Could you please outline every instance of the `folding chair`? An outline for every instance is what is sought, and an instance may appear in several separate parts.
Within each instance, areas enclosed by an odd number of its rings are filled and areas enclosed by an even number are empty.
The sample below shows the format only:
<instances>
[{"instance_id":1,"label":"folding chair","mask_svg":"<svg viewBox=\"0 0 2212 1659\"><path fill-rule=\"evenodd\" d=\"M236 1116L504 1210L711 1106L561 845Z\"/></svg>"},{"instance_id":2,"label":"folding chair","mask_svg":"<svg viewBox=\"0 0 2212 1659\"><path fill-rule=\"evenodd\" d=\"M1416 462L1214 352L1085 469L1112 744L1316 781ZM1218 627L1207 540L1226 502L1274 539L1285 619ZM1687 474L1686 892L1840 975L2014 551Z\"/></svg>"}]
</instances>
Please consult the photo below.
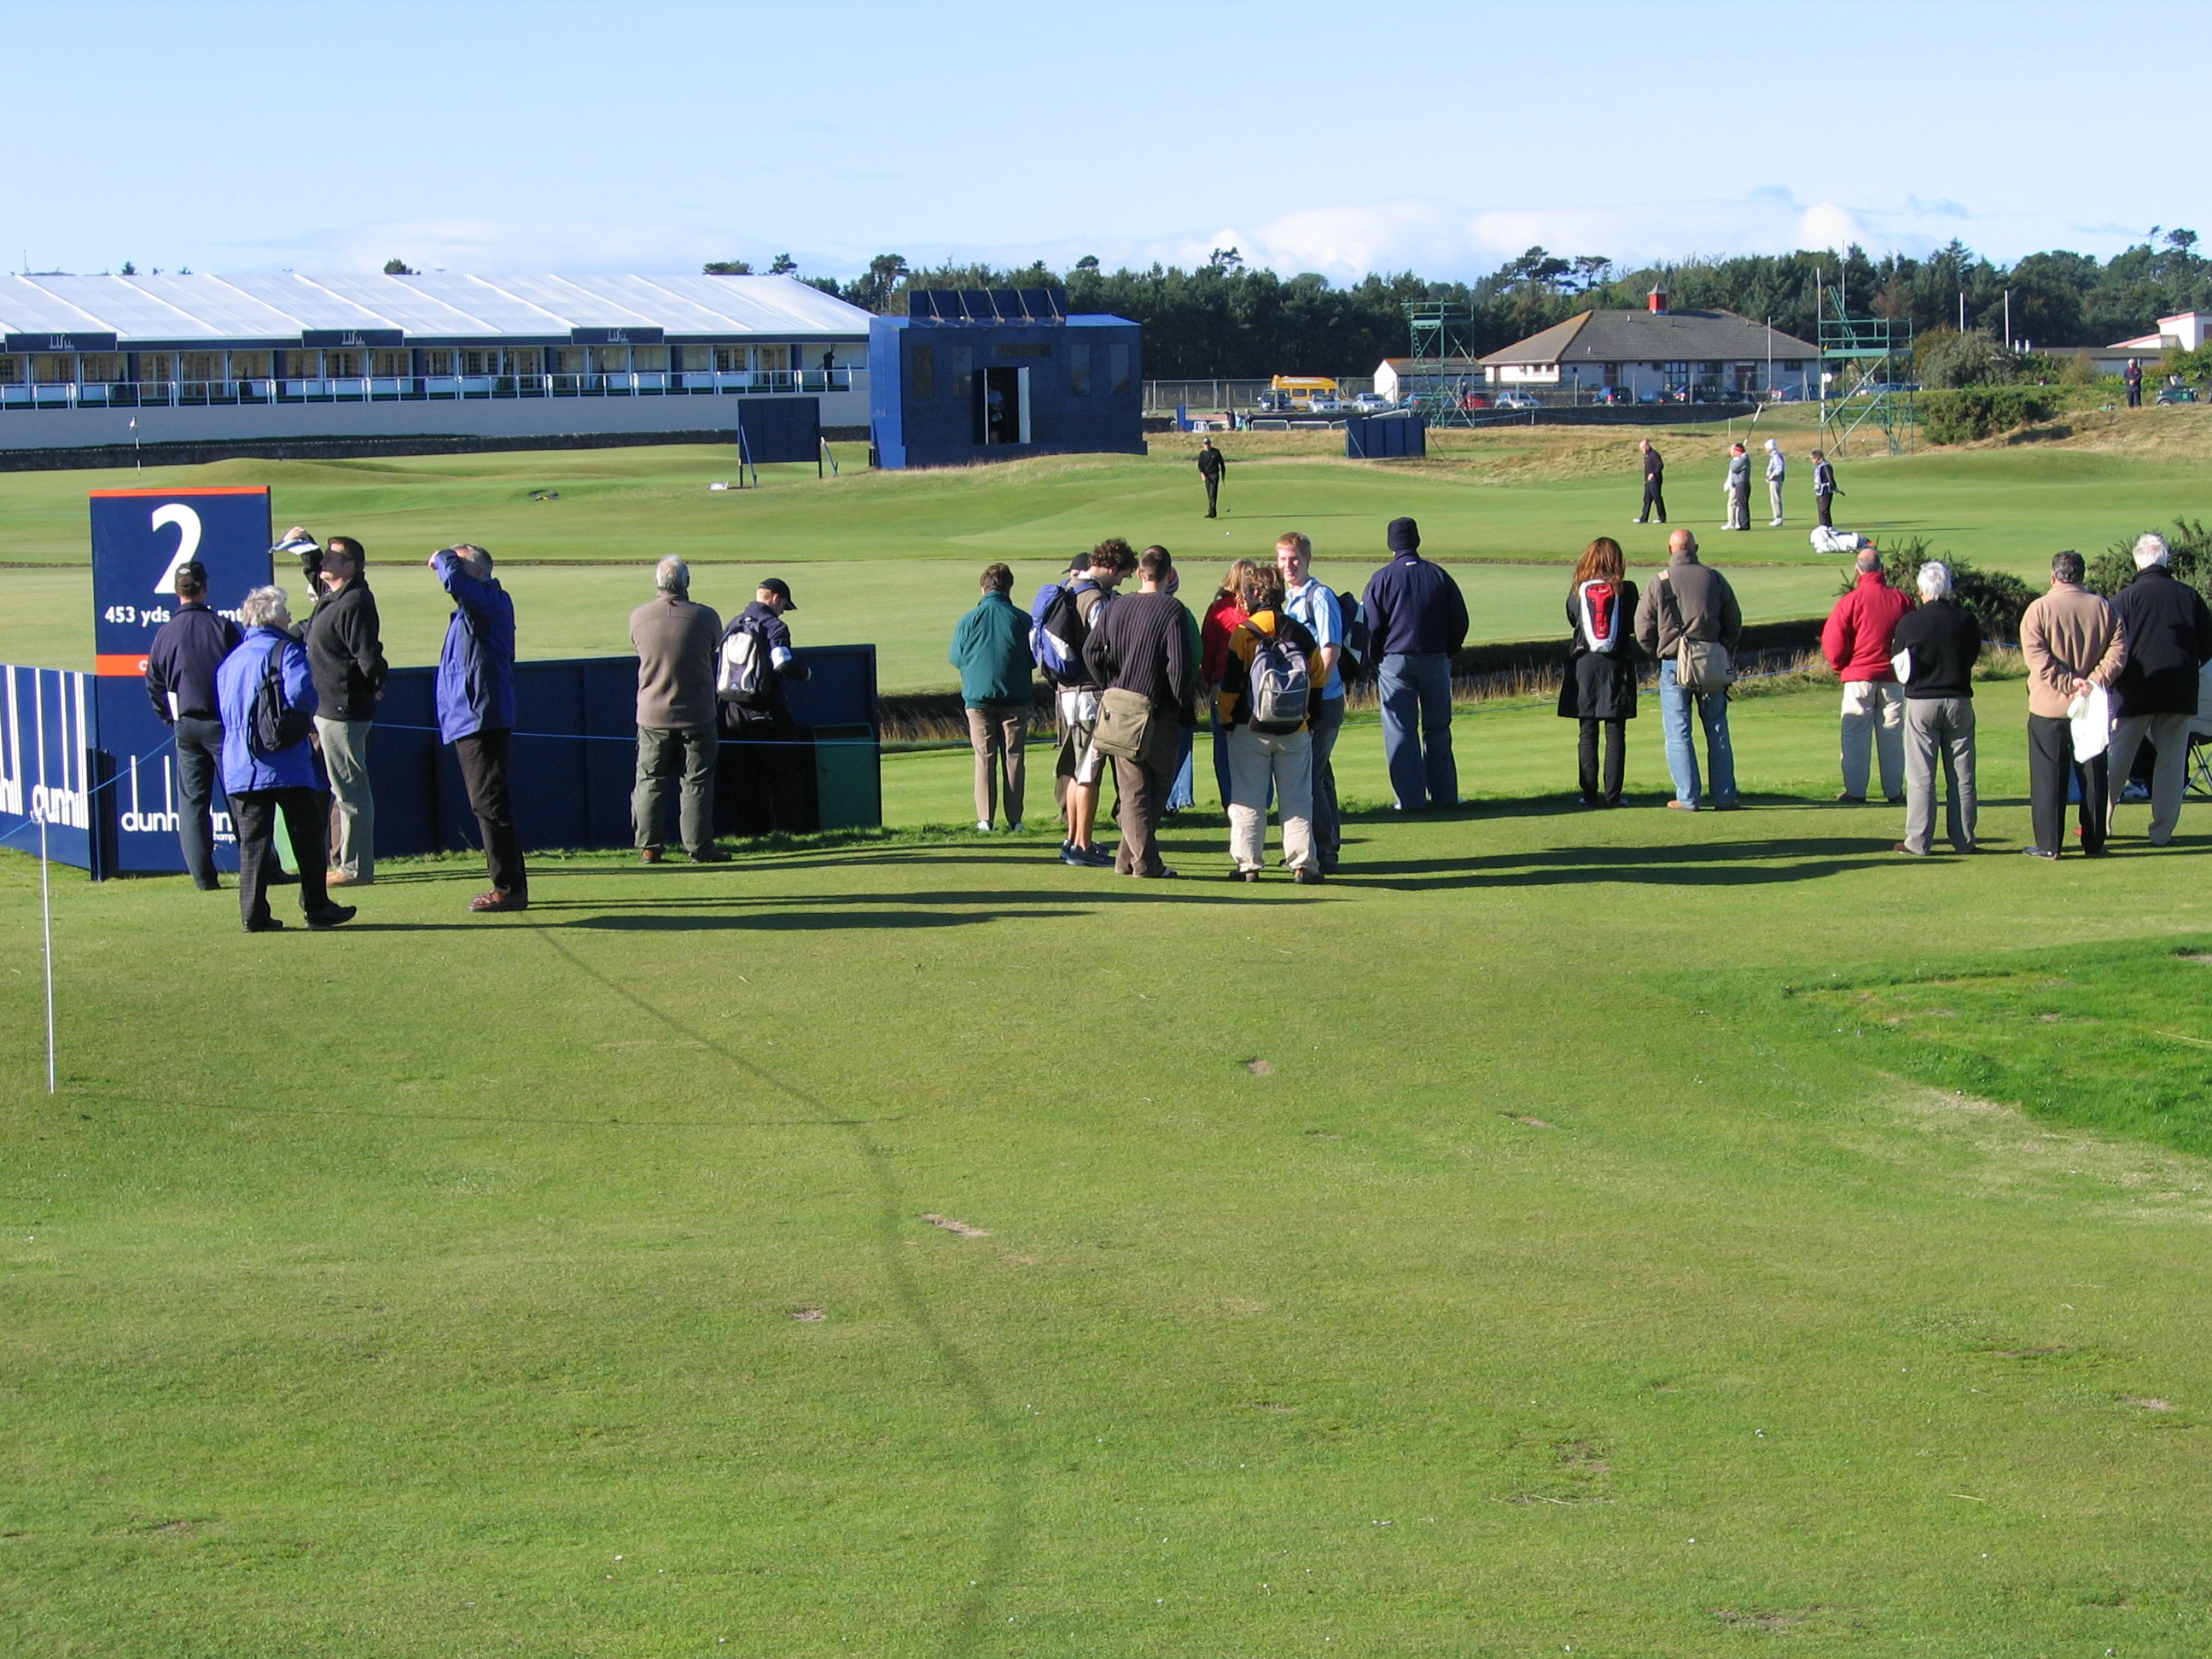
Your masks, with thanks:
<instances>
[{"instance_id":1,"label":"folding chair","mask_svg":"<svg viewBox=\"0 0 2212 1659\"><path fill-rule=\"evenodd\" d=\"M2212 722L2201 719L2192 723L2188 741L2188 758L2185 794L2212 799Z\"/></svg>"}]
</instances>

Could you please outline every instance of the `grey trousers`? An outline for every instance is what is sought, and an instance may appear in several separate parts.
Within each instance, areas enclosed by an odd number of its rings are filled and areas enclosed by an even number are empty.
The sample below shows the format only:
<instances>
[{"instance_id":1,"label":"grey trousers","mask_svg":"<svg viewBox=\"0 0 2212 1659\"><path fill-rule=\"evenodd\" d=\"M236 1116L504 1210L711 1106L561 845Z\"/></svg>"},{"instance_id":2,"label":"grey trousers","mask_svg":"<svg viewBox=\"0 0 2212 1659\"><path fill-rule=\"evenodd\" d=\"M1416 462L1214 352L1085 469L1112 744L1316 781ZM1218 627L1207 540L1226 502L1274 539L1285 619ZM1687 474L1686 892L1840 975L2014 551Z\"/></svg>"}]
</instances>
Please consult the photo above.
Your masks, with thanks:
<instances>
[{"instance_id":1,"label":"grey trousers","mask_svg":"<svg viewBox=\"0 0 2212 1659\"><path fill-rule=\"evenodd\" d=\"M1747 530L1749 526L1747 501L1747 491L1729 488L1725 490L1726 506L1725 527L1733 530Z\"/></svg>"},{"instance_id":2,"label":"grey trousers","mask_svg":"<svg viewBox=\"0 0 2212 1659\"><path fill-rule=\"evenodd\" d=\"M1770 478L1767 482L1771 509L1771 518L1778 523L1784 520L1784 481L1778 478Z\"/></svg>"},{"instance_id":3,"label":"grey trousers","mask_svg":"<svg viewBox=\"0 0 2212 1659\"><path fill-rule=\"evenodd\" d=\"M681 775L680 830L684 847L695 857L714 842L714 776L720 736L713 722L689 728L638 728L637 769L633 796L634 843L640 848L659 849L670 786Z\"/></svg>"},{"instance_id":4,"label":"grey trousers","mask_svg":"<svg viewBox=\"0 0 2212 1659\"><path fill-rule=\"evenodd\" d=\"M1231 731L1228 742L1232 790L1229 810L1231 854L1240 872L1263 868L1270 789L1279 806L1285 865L1297 870L1318 865L1312 834L1312 733L1304 730L1285 734L1260 733L1242 724Z\"/></svg>"},{"instance_id":5,"label":"grey trousers","mask_svg":"<svg viewBox=\"0 0 2212 1659\"><path fill-rule=\"evenodd\" d=\"M1324 872L1334 871L1339 864L1341 845L1341 816L1333 766L1333 752L1341 731L1346 708L1344 697L1323 699L1312 726L1313 823L1314 837L1320 866Z\"/></svg>"},{"instance_id":6,"label":"grey trousers","mask_svg":"<svg viewBox=\"0 0 2212 1659\"><path fill-rule=\"evenodd\" d=\"M1026 704L969 706L965 712L975 762L974 793L977 823L987 827L994 822L1003 780L1003 803L1008 829L1023 821L1025 786L1025 747L1028 710Z\"/></svg>"},{"instance_id":7,"label":"grey trousers","mask_svg":"<svg viewBox=\"0 0 2212 1659\"><path fill-rule=\"evenodd\" d=\"M314 723L331 786L332 798L330 866L354 882L373 882L374 872L374 805L367 764L373 720L333 720L317 715Z\"/></svg>"},{"instance_id":8,"label":"grey trousers","mask_svg":"<svg viewBox=\"0 0 2212 1659\"><path fill-rule=\"evenodd\" d=\"M2110 805L2115 813L2142 741L2147 735L2155 748L2148 840L2153 846L2162 846L2170 842L2178 826L2185 787L2189 734L2194 716L2185 713L2122 716L2116 722L2111 746L2108 792Z\"/></svg>"},{"instance_id":9,"label":"grey trousers","mask_svg":"<svg viewBox=\"0 0 2212 1659\"><path fill-rule=\"evenodd\" d=\"M1911 853L1924 854L1930 852L1934 830L1936 775L1939 755L1945 784L1946 829L1951 844L1960 854L1973 851L1978 814L1974 710L1971 698L1926 698L1905 701L1904 731L1906 817L1905 844Z\"/></svg>"}]
</instances>

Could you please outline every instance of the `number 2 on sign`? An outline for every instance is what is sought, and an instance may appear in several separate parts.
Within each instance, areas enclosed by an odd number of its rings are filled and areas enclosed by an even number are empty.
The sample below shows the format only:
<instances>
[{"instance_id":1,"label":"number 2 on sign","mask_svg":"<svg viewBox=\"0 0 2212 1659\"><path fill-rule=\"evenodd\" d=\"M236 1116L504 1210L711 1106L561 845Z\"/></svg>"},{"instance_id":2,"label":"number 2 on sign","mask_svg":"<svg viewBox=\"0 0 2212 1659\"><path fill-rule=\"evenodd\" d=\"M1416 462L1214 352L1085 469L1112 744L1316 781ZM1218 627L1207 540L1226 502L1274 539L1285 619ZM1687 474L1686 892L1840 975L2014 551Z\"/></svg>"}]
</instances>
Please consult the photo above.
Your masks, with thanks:
<instances>
[{"instance_id":1,"label":"number 2 on sign","mask_svg":"<svg viewBox=\"0 0 2212 1659\"><path fill-rule=\"evenodd\" d=\"M157 508L152 515L151 528L156 532L167 526L176 526L180 534L178 547L153 591L158 594L175 594L175 574L180 566L194 558L203 534L202 520L191 505L173 503Z\"/></svg>"}]
</instances>

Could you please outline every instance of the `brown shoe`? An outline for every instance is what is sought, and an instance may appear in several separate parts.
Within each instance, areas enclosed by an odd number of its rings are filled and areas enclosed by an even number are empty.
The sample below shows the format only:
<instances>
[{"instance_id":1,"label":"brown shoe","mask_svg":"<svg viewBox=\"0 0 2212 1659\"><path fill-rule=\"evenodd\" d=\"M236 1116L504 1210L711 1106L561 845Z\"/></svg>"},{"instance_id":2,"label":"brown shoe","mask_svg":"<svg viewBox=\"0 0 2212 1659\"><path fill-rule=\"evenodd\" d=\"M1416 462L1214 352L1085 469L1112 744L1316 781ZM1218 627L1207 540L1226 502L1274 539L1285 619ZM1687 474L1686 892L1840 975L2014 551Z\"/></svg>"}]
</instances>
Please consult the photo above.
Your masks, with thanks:
<instances>
[{"instance_id":1,"label":"brown shoe","mask_svg":"<svg viewBox=\"0 0 2212 1659\"><path fill-rule=\"evenodd\" d=\"M333 869L327 872L325 879L325 888L338 888L372 884L373 878L349 876L338 870Z\"/></svg>"},{"instance_id":2,"label":"brown shoe","mask_svg":"<svg viewBox=\"0 0 2212 1659\"><path fill-rule=\"evenodd\" d=\"M662 861L663 849L657 847L646 847L639 849L640 862L646 865L656 865Z\"/></svg>"},{"instance_id":3,"label":"brown shoe","mask_svg":"<svg viewBox=\"0 0 2212 1659\"><path fill-rule=\"evenodd\" d=\"M469 908L475 913L500 913L522 911L528 908L527 897L520 894L507 894L494 890L478 895L470 902Z\"/></svg>"}]
</instances>

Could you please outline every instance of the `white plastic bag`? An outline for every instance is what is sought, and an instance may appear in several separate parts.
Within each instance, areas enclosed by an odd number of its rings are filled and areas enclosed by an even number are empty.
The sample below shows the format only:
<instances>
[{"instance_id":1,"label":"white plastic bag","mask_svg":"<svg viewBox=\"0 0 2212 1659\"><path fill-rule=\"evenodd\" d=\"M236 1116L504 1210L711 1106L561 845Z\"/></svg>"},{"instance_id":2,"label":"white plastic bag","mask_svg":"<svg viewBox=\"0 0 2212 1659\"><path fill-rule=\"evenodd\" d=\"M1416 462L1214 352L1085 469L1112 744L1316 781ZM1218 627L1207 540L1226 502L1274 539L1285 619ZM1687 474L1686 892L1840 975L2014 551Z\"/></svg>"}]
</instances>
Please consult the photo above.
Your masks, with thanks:
<instances>
[{"instance_id":1,"label":"white plastic bag","mask_svg":"<svg viewBox=\"0 0 2212 1659\"><path fill-rule=\"evenodd\" d=\"M2073 755L2076 763L2085 763L2105 753L2109 745L2112 723L2110 695L2106 687L2093 685L2088 691L2076 696L2069 704L2068 712L2071 725Z\"/></svg>"}]
</instances>

